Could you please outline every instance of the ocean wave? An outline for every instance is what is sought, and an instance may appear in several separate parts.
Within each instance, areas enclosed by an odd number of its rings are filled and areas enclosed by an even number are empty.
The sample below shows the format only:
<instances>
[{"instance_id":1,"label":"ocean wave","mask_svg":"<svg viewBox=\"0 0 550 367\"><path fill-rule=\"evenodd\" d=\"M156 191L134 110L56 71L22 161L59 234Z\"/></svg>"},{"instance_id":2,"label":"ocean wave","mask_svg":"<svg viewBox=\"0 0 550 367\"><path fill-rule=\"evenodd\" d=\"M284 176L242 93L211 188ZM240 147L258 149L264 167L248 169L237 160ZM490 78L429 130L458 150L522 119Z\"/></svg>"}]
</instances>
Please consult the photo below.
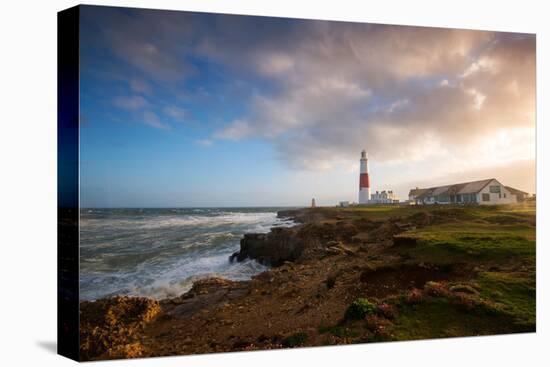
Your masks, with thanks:
<instances>
[{"instance_id":1,"label":"ocean wave","mask_svg":"<svg viewBox=\"0 0 550 367\"><path fill-rule=\"evenodd\" d=\"M160 299L176 296L189 290L193 282L202 277L219 276L234 280L246 280L267 268L253 260L232 264L227 260L231 254L239 249L239 241L246 232L266 233L273 227L295 225L292 221L277 218L275 211L234 211L219 209L182 209L180 214L171 210L139 211L114 211L107 210L96 217L92 213L81 218L80 270L81 299L94 299L119 294L146 296Z\"/></svg>"},{"instance_id":2,"label":"ocean wave","mask_svg":"<svg viewBox=\"0 0 550 367\"><path fill-rule=\"evenodd\" d=\"M223 212L216 215L175 215L147 216L136 218L81 218L80 223L83 228L91 228L104 226L114 228L157 229L155 228L178 227L190 227L194 226L207 227L214 227L232 225L241 225L254 224L258 225L260 229L269 230L270 226L284 223L281 219L276 217L276 213L271 212L238 213L232 212Z\"/></svg>"},{"instance_id":3,"label":"ocean wave","mask_svg":"<svg viewBox=\"0 0 550 367\"><path fill-rule=\"evenodd\" d=\"M144 274L138 277L134 274L125 274L121 273L104 276L93 276L86 279L81 279L81 300L92 300L110 296L120 295L141 296L153 298L160 300L179 296L190 290L195 281L210 277L220 277L237 281L247 280L259 273L269 268L253 260L248 260L238 263L229 263L226 256L219 256L215 258L208 258L195 264L190 268L175 267L165 272Z\"/></svg>"},{"instance_id":4,"label":"ocean wave","mask_svg":"<svg viewBox=\"0 0 550 367\"><path fill-rule=\"evenodd\" d=\"M177 216L165 218L159 218L153 221L148 221L141 226L144 228L154 228L180 226L194 226L209 227L224 226L234 224L234 225L258 223L265 223L267 224L275 221L276 217L276 213L265 212L267 213L222 213L218 215L212 216L189 215L183 216Z\"/></svg>"}]
</instances>

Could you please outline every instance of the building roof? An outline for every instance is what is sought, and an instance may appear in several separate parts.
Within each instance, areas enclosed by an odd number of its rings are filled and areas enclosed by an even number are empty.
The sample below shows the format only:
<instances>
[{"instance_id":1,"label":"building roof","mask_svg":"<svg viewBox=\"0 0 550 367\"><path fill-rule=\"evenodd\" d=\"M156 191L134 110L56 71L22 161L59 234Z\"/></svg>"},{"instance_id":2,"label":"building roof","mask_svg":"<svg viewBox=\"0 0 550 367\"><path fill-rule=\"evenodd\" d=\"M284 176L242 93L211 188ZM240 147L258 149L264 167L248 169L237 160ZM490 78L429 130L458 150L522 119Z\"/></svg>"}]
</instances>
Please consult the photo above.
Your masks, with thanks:
<instances>
[{"instance_id":1,"label":"building roof","mask_svg":"<svg viewBox=\"0 0 550 367\"><path fill-rule=\"evenodd\" d=\"M528 195L530 194L528 193L523 191L507 186L504 187L512 194L515 195L519 194Z\"/></svg>"},{"instance_id":2,"label":"building roof","mask_svg":"<svg viewBox=\"0 0 550 367\"><path fill-rule=\"evenodd\" d=\"M479 192L492 181L495 180L494 178L482 180L449 185L433 187L425 189L418 189L424 191L416 197L420 199L430 196L446 195L469 194L477 193Z\"/></svg>"},{"instance_id":3,"label":"building roof","mask_svg":"<svg viewBox=\"0 0 550 367\"><path fill-rule=\"evenodd\" d=\"M416 196L420 195L430 189L426 189L414 188L416 189L411 189L409 192L409 196L413 196L412 195Z\"/></svg>"}]
</instances>

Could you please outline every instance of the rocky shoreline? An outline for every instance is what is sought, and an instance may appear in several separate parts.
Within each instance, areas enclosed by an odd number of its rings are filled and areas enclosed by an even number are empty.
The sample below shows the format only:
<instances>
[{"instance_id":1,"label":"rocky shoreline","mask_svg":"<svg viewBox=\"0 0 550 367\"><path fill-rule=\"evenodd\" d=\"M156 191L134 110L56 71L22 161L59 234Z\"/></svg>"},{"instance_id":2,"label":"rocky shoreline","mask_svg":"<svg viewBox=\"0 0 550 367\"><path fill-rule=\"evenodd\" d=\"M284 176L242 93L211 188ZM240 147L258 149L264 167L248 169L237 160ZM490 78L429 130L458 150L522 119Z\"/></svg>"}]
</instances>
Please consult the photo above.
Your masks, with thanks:
<instances>
[{"instance_id":1,"label":"rocky shoreline","mask_svg":"<svg viewBox=\"0 0 550 367\"><path fill-rule=\"evenodd\" d=\"M227 261L240 261L251 258L272 267L248 281L234 281L218 278L203 279L195 282L191 290L178 297L158 301L140 297L117 297L81 302L81 359L89 360L204 353L352 343L404 339L398 334L400 323L396 318L416 303L442 295L452 307L481 310L481 314L473 313L469 322L477 327L472 331L459 325L451 327L449 336L473 335L523 331L530 331L528 326L515 326L509 322L505 313L495 313L485 320L482 311L491 307L468 282L495 264L476 261L437 262L415 257L416 238L408 233L422 227L465 221L463 210L404 209L396 215L380 215L373 213L333 208L315 208L280 212L278 216L293 219L298 225L287 228L273 228L268 234L244 234L239 250ZM504 261L499 267L515 272L517 264Z\"/></svg>"}]
</instances>

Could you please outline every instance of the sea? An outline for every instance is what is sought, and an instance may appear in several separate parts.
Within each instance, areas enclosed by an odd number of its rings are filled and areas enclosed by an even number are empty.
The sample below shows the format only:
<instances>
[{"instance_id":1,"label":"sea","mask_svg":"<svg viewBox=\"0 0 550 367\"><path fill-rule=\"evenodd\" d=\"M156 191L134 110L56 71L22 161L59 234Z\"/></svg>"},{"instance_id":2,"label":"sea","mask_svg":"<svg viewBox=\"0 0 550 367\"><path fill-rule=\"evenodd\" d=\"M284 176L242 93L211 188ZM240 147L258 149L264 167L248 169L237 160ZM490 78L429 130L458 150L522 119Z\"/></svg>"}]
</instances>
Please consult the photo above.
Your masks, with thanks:
<instances>
[{"instance_id":1,"label":"sea","mask_svg":"<svg viewBox=\"0 0 550 367\"><path fill-rule=\"evenodd\" d=\"M240 240L245 233L267 233L273 227L288 227L296 224L290 220L277 218L277 211L285 208L165 208L161 209L82 209L80 219L80 300L93 300L109 296L120 295L144 296L159 299L178 296L190 289L194 281L208 276L218 276L234 280L246 280L263 271L267 268L253 260L231 263L228 256L240 249Z\"/></svg>"}]
</instances>

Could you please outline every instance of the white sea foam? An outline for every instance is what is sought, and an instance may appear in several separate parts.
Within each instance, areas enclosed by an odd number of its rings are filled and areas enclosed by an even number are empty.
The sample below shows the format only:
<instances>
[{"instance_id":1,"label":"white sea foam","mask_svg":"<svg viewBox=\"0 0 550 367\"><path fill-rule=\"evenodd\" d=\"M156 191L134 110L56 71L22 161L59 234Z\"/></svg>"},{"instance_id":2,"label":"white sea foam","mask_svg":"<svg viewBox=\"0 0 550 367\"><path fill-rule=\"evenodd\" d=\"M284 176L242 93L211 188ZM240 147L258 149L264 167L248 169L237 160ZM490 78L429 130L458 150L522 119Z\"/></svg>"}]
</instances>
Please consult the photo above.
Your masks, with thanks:
<instances>
[{"instance_id":1,"label":"white sea foam","mask_svg":"<svg viewBox=\"0 0 550 367\"><path fill-rule=\"evenodd\" d=\"M81 226L91 228L99 226L105 226L121 228L127 227L136 228L148 229L168 227L179 227L192 226L211 227L231 225L237 225L256 224L262 227L258 229L267 230L274 225L282 225L288 222L278 218L274 212L254 212L250 213L228 212L222 212L217 215L165 215L154 217L146 217L138 219L112 219L107 222L103 219L87 218L81 218L80 222Z\"/></svg>"},{"instance_id":2,"label":"white sea foam","mask_svg":"<svg viewBox=\"0 0 550 367\"><path fill-rule=\"evenodd\" d=\"M208 227L232 225L248 224L255 223L268 225L272 225L276 220L276 214L271 212L265 213L223 213L219 215L211 216L190 215L182 216L164 217L153 220L149 220L142 224L141 228L155 228L179 226L195 226Z\"/></svg>"},{"instance_id":3,"label":"white sea foam","mask_svg":"<svg viewBox=\"0 0 550 367\"><path fill-rule=\"evenodd\" d=\"M266 270L268 268L253 260L247 260L243 262L234 264L228 264L227 257L224 256L213 261L219 265L224 265L211 267L217 271L207 271L208 267L197 266L194 270L197 275L188 275L188 272L179 271L175 269L162 275L157 275L151 284L141 285L135 282L129 283L125 293L131 295L144 296L159 299L169 298L179 296L190 290L194 282L200 279L211 277L221 277L236 280L247 280L254 275ZM214 260L210 258L208 261Z\"/></svg>"},{"instance_id":4,"label":"white sea foam","mask_svg":"<svg viewBox=\"0 0 550 367\"><path fill-rule=\"evenodd\" d=\"M170 209L168 210L124 210L114 211L104 210L100 213L86 213L81 219L81 273L80 282L82 299L94 299L117 294L141 295L160 299L179 295L187 291L197 279L212 276L219 276L235 280L245 280L267 268L252 260L233 264L228 261L229 256L239 249L239 242L244 233L257 232L268 232L273 226L291 226L293 222L277 218L275 211L264 211L209 209Z\"/></svg>"}]
</instances>

